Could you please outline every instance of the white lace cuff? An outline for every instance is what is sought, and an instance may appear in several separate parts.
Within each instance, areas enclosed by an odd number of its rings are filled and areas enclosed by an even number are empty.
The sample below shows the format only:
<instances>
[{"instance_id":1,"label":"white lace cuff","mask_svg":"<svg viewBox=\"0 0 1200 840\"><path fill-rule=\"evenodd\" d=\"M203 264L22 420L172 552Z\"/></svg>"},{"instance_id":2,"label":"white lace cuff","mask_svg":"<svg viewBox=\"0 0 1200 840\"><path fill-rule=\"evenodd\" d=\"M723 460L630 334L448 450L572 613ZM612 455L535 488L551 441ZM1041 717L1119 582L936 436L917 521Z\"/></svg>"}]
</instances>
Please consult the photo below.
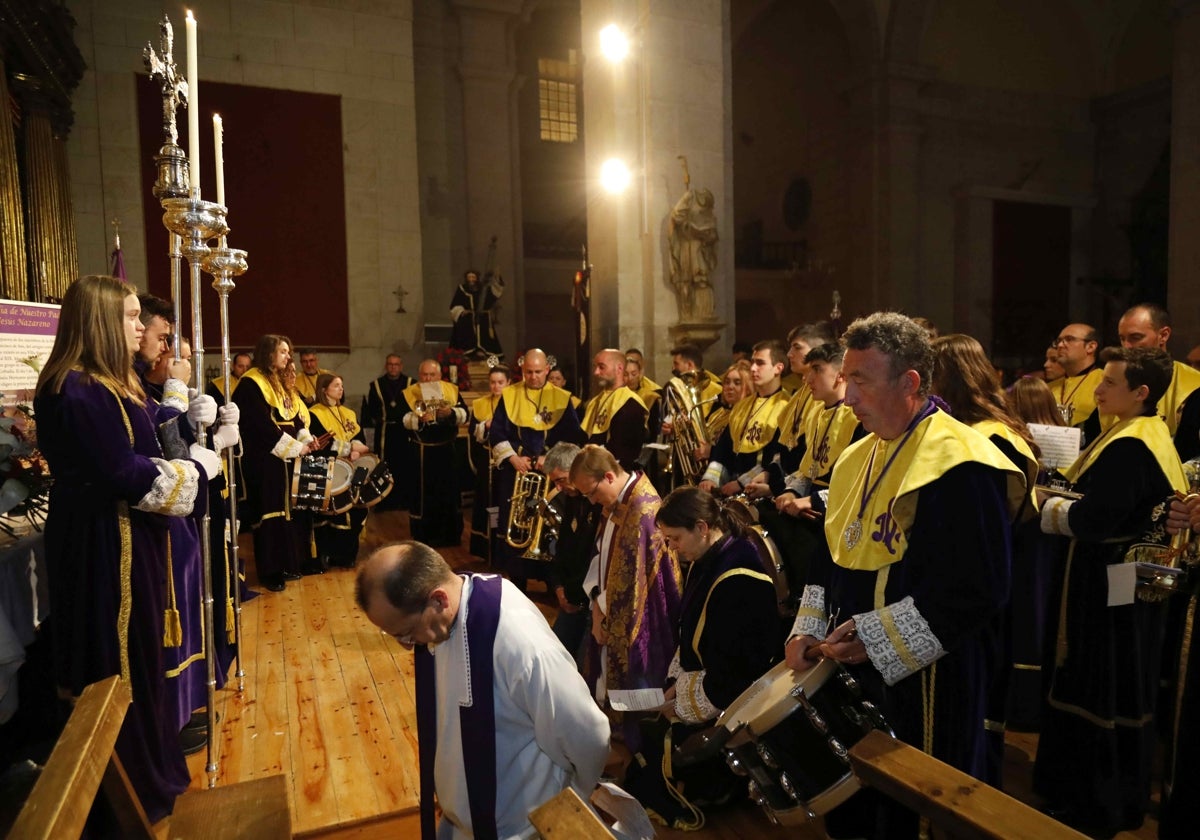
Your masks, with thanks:
<instances>
[{"instance_id":1,"label":"white lace cuff","mask_svg":"<svg viewBox=\"0 0 1200 840\"><path fill-rule=\"evenodd\" d=\"M468 418L466 410L463 408L455 406L453 409L454 416L456 424L460 426L466 424Z\"/></svg>"},{"instance_id":2,"label":"white lace cuff","mask_svg":"<svg viewBox=\"0 0 1200 840\"><path fill-rule=\"evenodd\" d=\"M828 621L825 604L825 594L823 586L809 585L805 586L789 638L800 636L809 636L819 639L825 639Z\"/></svg>"},{"instance_id":3,"label":"white lace cuff","mask_svg":"<svg viewBox=\"0 0 1200 840\"><path fill-rule=\"evenodd\" d=\"M690 724L702 723L716 718L722 712L710 702L703 689L703 679L706 671L682 671L676 679L675 714L683 721Z\"/></svg>"},{"instance_id":4,"label":"white lace cuff","mask_svg":"<svg viewBox=\"0 0 1200 840\"><path fill-rule=\"evenodd\" d=\"M305 444L316 439L309 428L305 427L298 430L297 439L303 444Z\"/></svg>"},{"instance_id":5,"label":"white lace cuff","mask_svg":"<svg viewBox=\"0 0 1200 840\"><path fill-rule=\"evenodd\" d=\"M189 461L152 458L160 474L155 480L149 492L133 506L138 509L147 512L173 516L184 516L191 513L199 488L198 471L195 465Z\"/></svg>"},{"instance_id":6,"label":"white lace cuff","mask_svg":"<svg viewBox=\"0 0 1200 840\"><path fill-rule=\"evenodd\" d=\"M1042 533L1063 535L1070 537L1075 536L1070 527L1068 514L1070 507L1074 504L1074 500L1058 497L1051 497L1042 504L1040 526Z\"/></svg>"},{"instance_id":7,"label":"white lace cuff","mask_svg":"<svg viewBox=\"0 0 1200 840\"><path fill-rule=\"evenodd\" d=\"M342 458L348 458L352 450L352 444L348 441L343 441L333 440L331 443L336 455Z\"/></svg>"},{"instance_id":8,"label":"white lace cuff","mask_svg":"<svg viewBox=\"0 0 1200 840\"><path fill-rule=\"evenodd\" d=\"M272 455L283 460L292 460L300 456L304 449L305 445L296 439L285 433L280 438L271 451Z\"/></svg>"},{"instance_id":9,"label":"white lace cuff","mask_svg":"<svg viewBox=\"0 0 1200 840\"><path fill-rule=\"evenodd\" d=\"M900 601L879 610L854 615L858 636L863 640L868 656L890 687L904 678L923 669L943 656L946 651L917 608L912 597L908 596Z\"/></svg>"},{"instance_id":10,"label":"white lace cuff","mask_svg":"<svg viewBox=\"0 0 1200 840\"><path fill-rule=\"evenodd\" d=\"M667 677L668 681L676 679L682 671L682 668L680 662L680 653L678 647L668 668Z\"/></svg>"},{"instance_id":11,"label":"white lace cuff","mask_svg":"<svg viewBox=\"0 0 1200 840\"><path fill-rule=\"evenodd\" d=\"M817 490L817 495L820 499L823 505L827 510L828 506L829 489L827 488Z\"/></svg>"},{"instance_id":12,"label":"white lace cuff","mask_svg":"<svg viewBox=\"0 0 1200 840\"><path fill-rule=\"evenodd\" d=\"M489 431L484 422L478 422L475 428L474 437L477 442L481 444L485 443Z\"/></svg>"},{"instance_id":13,"label":"white lace cuff","mask_svg":"<svg viewBox=\"0 0 1200 840\"><path fill-rule=\"evenodd\" d=\"M729 473L720 462L710 461L700 481L710 481L719 487L725 483L725 476Z\"/></svg>"},{"instance_id":14,"label":"white lace cuff","mask_svg":"<svg viewBox=\"0 0 1200 840\"><path fill-rule=\"evenodd\" d=\"M452 322L456 322L465 310L463 306L455 306L450 308L450 312L452 320Z\"/></svg>"},{"instance_id":15,"label":"white lace cuff","mask_svg":"<svg viewBox=\"0 0 1200 840\"><path fill-rule=\"evenodd\" d=\"M797 472L787 476L784 482L786 490L793 492L798 497L804 497L808 496L812 486L811 479Z\"/></svg>"},{"instance_id":16,"label":"white lace cuff","mask_svg":"<svg viewBox=\"0 0 1200 840\"><path fill-rule=\"evenodd\" d=\"M498 443L494 444L492 451L493 455L493 462L496 466L500 466L516 453L510 442L506 441L501 441Z\"/></svg>"},{"instance_id":17,"label":"white lace cuff","mask_svg":"<svg viewBox=\"0 0 1200 840\"><path fill-rule=\"evenodd\" d=\"M187 412L189 399L187 386L180 380L169 377L163 385L163 396L161 402L162 406L182 412Z\"/></svg>"}]
</instances>

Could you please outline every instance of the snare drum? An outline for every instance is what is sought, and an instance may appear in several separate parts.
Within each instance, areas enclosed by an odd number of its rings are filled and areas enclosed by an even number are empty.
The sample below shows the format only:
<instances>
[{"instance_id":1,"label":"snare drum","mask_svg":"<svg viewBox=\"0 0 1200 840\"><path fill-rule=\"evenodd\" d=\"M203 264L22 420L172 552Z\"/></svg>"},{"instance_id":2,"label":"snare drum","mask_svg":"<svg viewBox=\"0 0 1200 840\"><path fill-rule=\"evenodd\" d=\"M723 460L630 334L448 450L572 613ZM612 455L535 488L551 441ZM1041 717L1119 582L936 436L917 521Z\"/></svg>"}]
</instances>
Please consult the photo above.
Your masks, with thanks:
<instances>
[{"instance_id":1,"label":"snare drum","mask_svg":"<svg viewBox=\"0 0 1200 840\"><path fill-rule=\"evenodd\" d=\"M363 508L373 507L389 495L393 488L394 480L386 464L376 456L368 453L361 456L352 464L354 471L352 482L355 506Z\"/></svg>"},{"instance_id":2,"label":"snare drum","mask_svg":"<svg viewBox=\"0 0 1200 840\"><path fill-rule=\"evenodd\" d=\"M757 550L763 568L771 578L776 590L777 608L781 617L790 619L796 614L792 605L788 580L784 571L782 555L768 531L762 525L755 525L747 530L746 536Z\"/></svg>"},{"instance_id":3,"label":"snare drum","mask_svg":"<svg viewBox=\"0 0 1200 840\"><path fill-rule=\"evenodd\" d=\"M848 750L873 728L891 732L880 710L863 697L857 681L834 660L822 660L809 670L797 673L782 661L740 695L719 718L717 724L732 733L725 745L726 761L736 774L750 776L750 794L773 822L782 825L797 825L826 813L846 800L861 787L850 766Z\"/></svg>"},{"instance_id":4,"label":"snare drum","mask_svg":"<svg viewBox=\"0 0 1200 840\"><path fill-rule=\"evenodd\" d=\"M329 506L328 513L341 514L349 510L354 505L355 489L352 484L355 467L348 459L339 457L332 463L332 475L330 481Z\"/></svg>"},{"instance_id":5,"label":"snare drum","mask_svg":"<svg viewBox=\"0 0 1200 840\"><path fill-rule=\"evenodd\" d=\"M304 455L294 460L291 490L291 507L295 509L326 513L330 512L330 506L335 457L320 455Z\"/></svg>"}]
</instances>

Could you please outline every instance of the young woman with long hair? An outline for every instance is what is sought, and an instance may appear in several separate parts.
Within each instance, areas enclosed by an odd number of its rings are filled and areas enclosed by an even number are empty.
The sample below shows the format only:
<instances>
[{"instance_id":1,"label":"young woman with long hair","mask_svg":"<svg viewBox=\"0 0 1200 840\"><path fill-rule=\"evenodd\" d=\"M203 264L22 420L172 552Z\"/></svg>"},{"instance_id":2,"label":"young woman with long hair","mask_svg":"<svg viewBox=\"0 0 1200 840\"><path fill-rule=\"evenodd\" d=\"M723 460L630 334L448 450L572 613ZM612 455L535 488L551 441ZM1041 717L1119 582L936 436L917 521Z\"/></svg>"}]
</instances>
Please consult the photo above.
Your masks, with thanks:
<instances>
[{"instance_id":1,"label":"young woman with long hair","mask_svg":"<svg viewBox=\"0 0 1200 840\"><path fill-rule=\"evenodd\" d=\"M156 404L147 400L131 365L143 332L136 290L117 278L91 275L72 283L64 296L54 346L38 380L35 401L39 444L54 476L45 535L53 633L55 678L60 688L75 697L90 683L118 673L130 684L133 699L115 748L152 823L171 813L175 797L189 785L189 775L178 740L179 725L165 709L167 688L163 664L163 644L169 517L191 515L207 499L207 479L217 472L217 455L194 445L189 459L165 459L156 432L161 419Z\"/></svg>"}]
</instances>

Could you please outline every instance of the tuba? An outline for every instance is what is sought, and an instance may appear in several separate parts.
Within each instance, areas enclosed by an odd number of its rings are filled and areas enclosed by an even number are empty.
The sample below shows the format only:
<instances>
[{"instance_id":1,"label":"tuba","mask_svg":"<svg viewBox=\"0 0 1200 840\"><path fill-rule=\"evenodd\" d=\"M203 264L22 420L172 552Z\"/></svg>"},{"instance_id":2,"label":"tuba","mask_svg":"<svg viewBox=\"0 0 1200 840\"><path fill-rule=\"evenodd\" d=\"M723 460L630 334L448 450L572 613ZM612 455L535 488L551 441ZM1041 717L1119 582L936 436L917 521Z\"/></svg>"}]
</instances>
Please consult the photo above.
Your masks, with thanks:
<instances>
[{"instance_id":1,"label":"tuba","mask_svg":"<svg viewBox=\"0 0 1200 840\"><path fill-rule=\"evenodd\" d=\"M674 377L663 387L664 417L670 417L673 426L671 460L679 466L681 476L686 484L694 484L703 471L705 464L697 460L693 453L701 444L712 445L701 406L706 402L700 399L699 374L690 371L679 377Z\"/></svg>"},{"instance_id":2,"label":"tuba","mask_svg":"<svg viewBox=\"0 0 1200 840\"><path fill-rule=\"evenodd\" d=\"M549 504L550 494L550 483L545 475L531 470L517 475L506 534L506 542L511 547L525 550L522 558L536 560L550 560L550 555L542 546L543 539L557 537L562 516Z\"/></svg>"}]
</instances>

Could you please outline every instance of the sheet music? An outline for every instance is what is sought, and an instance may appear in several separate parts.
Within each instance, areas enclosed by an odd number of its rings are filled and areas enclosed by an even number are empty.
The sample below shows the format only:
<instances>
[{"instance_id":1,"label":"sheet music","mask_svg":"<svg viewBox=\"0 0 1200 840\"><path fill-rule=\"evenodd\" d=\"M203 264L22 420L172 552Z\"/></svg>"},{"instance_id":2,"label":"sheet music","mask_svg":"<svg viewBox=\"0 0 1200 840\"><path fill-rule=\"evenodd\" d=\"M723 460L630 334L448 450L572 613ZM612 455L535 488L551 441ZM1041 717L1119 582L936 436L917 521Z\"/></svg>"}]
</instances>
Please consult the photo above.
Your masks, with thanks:
<instances>
[{"instance_id":1,"label":"sheet music","mask_svg":"<svg viewBox=\"0 0 1200 840\"><path fill-rule=\"evenodd\" d=\"M1039 424L1028 424L1029 431L1041 450L1041 463L1046 467L1060 470L1069 467L1078 458L1081 448L1082 430L1078 428Z\"/></svg>"},{"instance_id":2,"label":"sheet music","mask_svg":"<svg viewBox=\"0 0 1200 840\"><path fill-rule=\"evenodd\" d=\"M663 690L659 688L649 688L645 689L625 690L609 689L607 693L611 707L617 711L642 711L656 709L662 706L665 702Z\"/></svg>"}]
</instances>

